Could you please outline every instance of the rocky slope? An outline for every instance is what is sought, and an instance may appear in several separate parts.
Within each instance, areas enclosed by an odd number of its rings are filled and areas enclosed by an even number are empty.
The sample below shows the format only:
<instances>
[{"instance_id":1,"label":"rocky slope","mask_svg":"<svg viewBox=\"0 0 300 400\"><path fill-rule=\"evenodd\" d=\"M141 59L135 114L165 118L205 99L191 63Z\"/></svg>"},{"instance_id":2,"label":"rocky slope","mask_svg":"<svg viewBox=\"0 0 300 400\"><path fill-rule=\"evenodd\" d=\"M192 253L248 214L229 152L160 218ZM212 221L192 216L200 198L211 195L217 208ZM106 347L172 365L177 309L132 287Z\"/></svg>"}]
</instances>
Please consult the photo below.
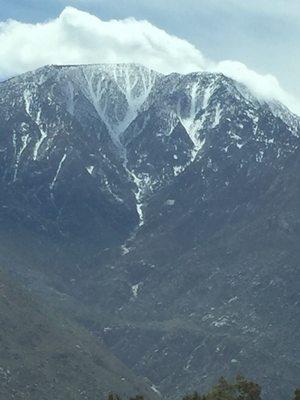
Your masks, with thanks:
<instances>
[{"instance_id":1,"label":"rocky slope","mask_svg":"<svg viewBox=\"0 0 300 400\"><path fill-rule=\"evenodd\" d=\"M107 397L112 388L126 396L132 396L138 393L143 393L150 399L155 399L158 395L150 388L150 382L137 377L109 352L107 348L81 327L69 321L40 304L33 296L27 293L1 271L0 302L1 343L0 380L0 396L4 399L65 399L93 399Z\"/></svg>"}]
</instances>

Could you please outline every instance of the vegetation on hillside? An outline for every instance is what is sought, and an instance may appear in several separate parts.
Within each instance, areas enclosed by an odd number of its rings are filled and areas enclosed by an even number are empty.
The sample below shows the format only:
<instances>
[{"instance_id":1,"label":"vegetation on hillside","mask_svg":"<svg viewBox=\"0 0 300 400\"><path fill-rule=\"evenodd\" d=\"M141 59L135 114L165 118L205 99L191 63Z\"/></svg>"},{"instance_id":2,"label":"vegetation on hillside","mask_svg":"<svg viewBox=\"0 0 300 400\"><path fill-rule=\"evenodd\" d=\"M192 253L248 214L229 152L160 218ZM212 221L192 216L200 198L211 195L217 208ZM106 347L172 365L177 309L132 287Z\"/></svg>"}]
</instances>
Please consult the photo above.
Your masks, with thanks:
<instances>
[{"instance_id":1,"label":"vegetation on hillside","mask_svg":"<svg viewBox=\"0 0 300 400\"><path fill-rule=\"evenodd\" d=\"M207 393L203 395L197 392L184 396L182 400L262 400L261 393L261 387L256 383L252 381L247 379L240 375L237 375L234 381L229 381L222 377L220 379L218 383ZM108 396L108 400L121 400L119 396L112 393ZM300 400L300 389L296 389L294 395L293 400ZM136 397L129 399L132 400L144 400L144 397L141 395L137 395Z\"/></svg>"}]
</instances>

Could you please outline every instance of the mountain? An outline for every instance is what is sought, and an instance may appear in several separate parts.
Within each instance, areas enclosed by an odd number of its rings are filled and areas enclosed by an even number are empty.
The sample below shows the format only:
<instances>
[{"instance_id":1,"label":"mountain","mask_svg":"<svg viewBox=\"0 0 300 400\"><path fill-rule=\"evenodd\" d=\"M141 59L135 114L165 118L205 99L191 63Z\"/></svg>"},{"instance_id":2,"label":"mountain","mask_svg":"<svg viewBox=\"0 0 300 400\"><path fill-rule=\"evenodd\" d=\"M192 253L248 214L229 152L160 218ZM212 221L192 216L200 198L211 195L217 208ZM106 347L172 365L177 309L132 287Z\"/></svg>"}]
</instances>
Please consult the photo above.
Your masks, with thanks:
<instances>
[{"instance_id":1,"label":"mountain","mask_svg":"<svg viewBox=\"0 0 300 400\"><path fill-rule=\"evenodd\" d=\"M38 292L45 301L52 302L59 293L74 299L60 306L62 310L107 344L114 354L139 375L147 376L164 395L173 399L192 389L207 390L220 375L232 375L239 371L262 384L267 399L287 396L298 383L300 351L299 344L299 238L300 234L299 179L299 149L300 119L278 102L257 98L244 86L221 74L198 72L185 75L173 74L165 76L138 65L119 64L115 65L48 66L0 84L0 174L2 189L0 195L0 253L3 266L27 286Z\"/></svg>"},{"instance_id":2,"label":"mountain","mask_svg":"<svg viewBox=\"0 0 300 400\"><path fill-rule=\"evenodd\" d=\"M4 399L92 399L106 397L112 388L125 396L134 395L142 392L150 399L154 399L157 395L150 387L150 383L138 378L110 353L103 344L98 341L82 328L70 322L60 315L55 313L39 303L33 296L27 293L15 282L11 280L1 270L0 322L1 326L0 396Z\"/></svg>"}]
</instances>

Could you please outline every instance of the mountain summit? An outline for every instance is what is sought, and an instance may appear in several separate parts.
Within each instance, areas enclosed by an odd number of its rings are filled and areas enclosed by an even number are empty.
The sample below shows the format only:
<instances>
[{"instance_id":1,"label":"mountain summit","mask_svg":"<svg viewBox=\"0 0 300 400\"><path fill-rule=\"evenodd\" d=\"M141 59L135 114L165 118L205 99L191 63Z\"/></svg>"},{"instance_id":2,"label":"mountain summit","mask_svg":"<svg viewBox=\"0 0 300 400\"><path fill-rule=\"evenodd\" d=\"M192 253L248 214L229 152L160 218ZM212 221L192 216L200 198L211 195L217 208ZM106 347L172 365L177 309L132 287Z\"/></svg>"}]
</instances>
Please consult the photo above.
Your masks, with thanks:
<instances>
[{"instance_id":1,"label":"mountain summit","mask_svg":"<svg viewBox=\"0 0 300 400\"><path fill-rule=\"evenodd\" d=\"M58 211L58 202L65 202L75 186L85 187L90 199L79 202L78 206L88 208L91 200L116 213L115 228L126 235L138 221L143 224L144 200L157 191L174 180L194 163L203 158L213 148L226 158L241 158L241 163L249 162L248 157L253 158L254 164L267 162L268 157L282 158L292 151L299 133L299 119L280 104L258 100L243 86L220 74L203 73L162 75L137 64L105 64L80 66L48 66L12 79L1 84L1 128L7 133L1 137L1 162L4 180L11 191L23 186L24 179L33 185L29 201L31 207L40 214L51 213L51 222ZM86 222L92 219L95 226L102 226L104 216L95 210L94 204L84 215ZM59 230L71 230L67 221L62 221ZM70 219L77 219L81 212L75 209ZM77 190L76 196L83 196L82 190ZM68 190L64 191L64 185L68 185Z\"/></svg>"}]
</instances>

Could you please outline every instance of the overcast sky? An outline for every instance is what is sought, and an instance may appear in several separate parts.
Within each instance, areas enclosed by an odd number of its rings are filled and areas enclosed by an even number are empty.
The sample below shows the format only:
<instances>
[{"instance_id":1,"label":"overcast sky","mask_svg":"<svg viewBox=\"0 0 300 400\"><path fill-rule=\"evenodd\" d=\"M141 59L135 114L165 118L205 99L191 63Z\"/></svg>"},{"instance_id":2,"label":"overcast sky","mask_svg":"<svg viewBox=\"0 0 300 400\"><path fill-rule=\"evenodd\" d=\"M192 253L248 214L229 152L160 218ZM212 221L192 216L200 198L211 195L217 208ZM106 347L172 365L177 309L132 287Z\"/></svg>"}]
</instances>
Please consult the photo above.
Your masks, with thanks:
<instances>
[{"instance_id":1,"label":"overcast sky","mask_svg":"<svg viewBox=\"0 0 300 400\"><path fill-rule=\"evenodd\" d=\"M246 64L248 68L262 75L271 74L279 80L281 87L300 99L300 80L298 76L300 69L300 0L145 0L7 0L0 0L0 22L10 19L33 24L58 18L66 6L71 6L97 16L103 21L108 21L112 19L122 20L129 17L133 17L137 20L146 20L156 27L160 28L170 34L186 40L199 49L199 57L203 57L216 63L223 60L234 60ZM1 46L12 29L12 25L0 26L0 36L4 32L6 36L2 35L0 45L0 55L2 59L7 58L7 49L1 51ZM192 63L196 62L197 54L194 52ZM113 29L113 24L105 28ZM3 68L2 75L8 73ZM18 58L14 56L15 62L19 62ZM13 64L6 64L7 69Z\"/></svg>"}]
</instances>

